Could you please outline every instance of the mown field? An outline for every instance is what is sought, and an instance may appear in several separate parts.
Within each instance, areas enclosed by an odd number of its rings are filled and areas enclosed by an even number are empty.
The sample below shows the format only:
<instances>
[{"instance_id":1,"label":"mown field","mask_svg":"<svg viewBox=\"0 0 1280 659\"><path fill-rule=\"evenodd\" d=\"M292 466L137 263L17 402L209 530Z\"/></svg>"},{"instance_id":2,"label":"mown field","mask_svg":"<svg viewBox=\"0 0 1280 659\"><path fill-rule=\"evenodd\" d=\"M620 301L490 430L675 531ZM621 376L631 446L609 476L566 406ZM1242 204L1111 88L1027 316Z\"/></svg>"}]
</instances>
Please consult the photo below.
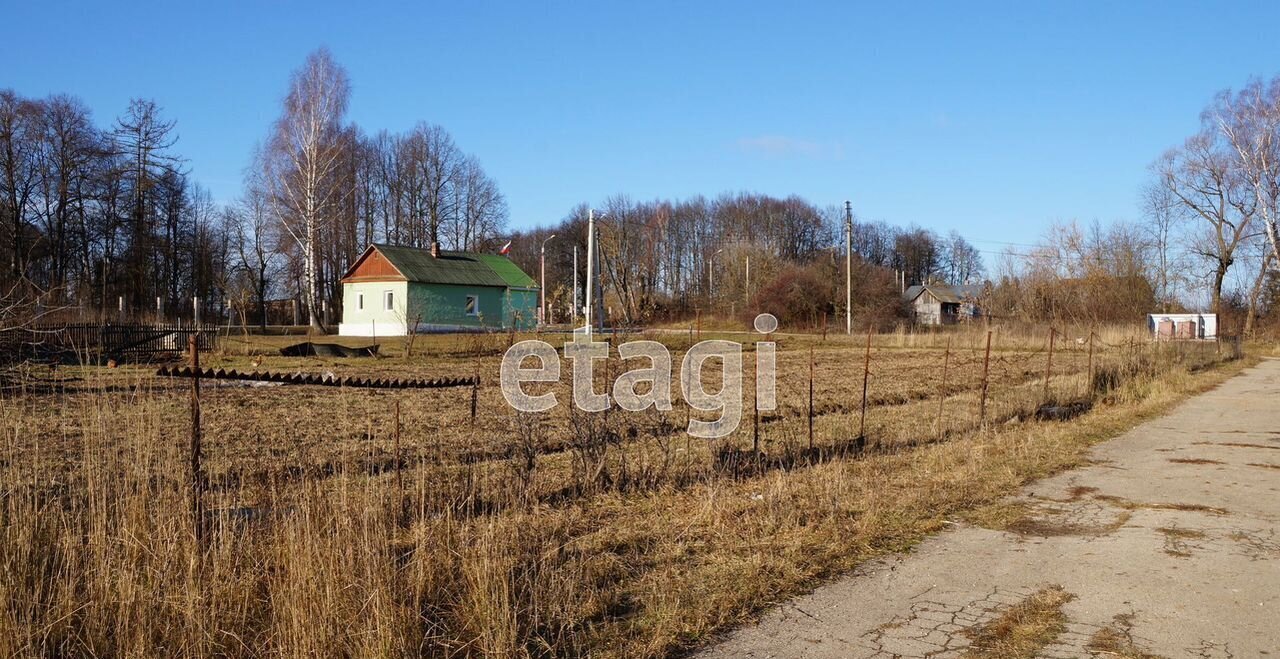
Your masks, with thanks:
<instances>
[{"instance_id":1,"label":"mown field","mask_svg":"<svg viewBox=\"0 0 1280 659\"><path fill-rule=\"evenodd\" d=\"M1062 331L1049 369L1046 335L996 331L990 358L985 425L979 422L986 332L872 336L865 420L861 411L867 337L778 335L778 410L751 417L753 334L701 335L744 342L746 417L733 436L708 442L683 432L690 413L676 386L672 411L585 413L573 411L566 363L555 410L535 415L512 412L497 386L500 355L517 336L434 336L384 342L380 359L285 358L274 351L297 337L226 337L201 363L210 367L383 377L481 376L472 418L472 388L399 390L203 382L201 397L204 542L197 542L191 497L189 380L156 377L152 366L33 368L0 396L0 650L4 656L662 656L696 646L767 605L877 554L906 548L959 512L991 501L1031 478L1077 463L1086 445L1242 367L1215 344L1156 345L1115 330L1093 340L1092 368L1086 332ZM1046 401L1092 403L1093 410L1070 421L1036 421L1035 410ZM641 336L670 346L678 372L680 356L696 338L680 331ZM596 368L598 389L628 367L615 354ZM814 432L808 429L811 362Z\"/></svg>"}]
</instances>

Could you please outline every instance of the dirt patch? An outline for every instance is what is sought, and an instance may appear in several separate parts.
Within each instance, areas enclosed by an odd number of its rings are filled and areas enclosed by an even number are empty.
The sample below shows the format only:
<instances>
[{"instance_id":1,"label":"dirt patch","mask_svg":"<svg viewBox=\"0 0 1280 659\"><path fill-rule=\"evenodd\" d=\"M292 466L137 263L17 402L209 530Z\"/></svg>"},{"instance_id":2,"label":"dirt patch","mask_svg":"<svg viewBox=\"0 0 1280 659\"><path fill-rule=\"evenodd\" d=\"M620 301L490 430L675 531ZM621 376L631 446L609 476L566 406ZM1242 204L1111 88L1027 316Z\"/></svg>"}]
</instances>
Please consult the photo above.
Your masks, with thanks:
<instances>
[{"instance_id":1,"label":"dirt patch","mask_svg":"<svg viewBox=\"0 0 1280 659\"><path fill-rule=\"evenodd\" d=\"M1007 609L993 620L979 627L964 631L965 635L972 639L972 643L963 656L968 659L1033 658L1065 630L1066 617L1062 609L1064 605L1076 597L1059 586L1054 585L1040 590Z\"/></svg>"},{"instance_id":2,"label":"dirt patch","mask_svg":"<svg viewBox=\"0 0 1280 659\"><path fill-rule=\"evenodd\" d=\"M1106 656L1112 656L1124 659L1164 659L1163 657L1144 651L1135 644L1131 631L1133 625L1132 614L1121 614L1114 617L1113 623L1101 629L1092 636L1086 648L1091 651Z\"/></svg>"},{"instance_id":3,"label":"dirt patch","mask_svg":"<svg viewBox=\"0 0 1280 659\"><path fill-rule=\"evenodd\" d=\"M1193 444L1201 445L1224 446L1242 448L1255 448L1275 450L1280 450L1280 446L1263 445L1254 443L1232 442L1193 442Z\"/></svg>"},{"instance_id":4,"label":"dirt patch","mask_svg":"<svg viewBox=\"0 0 1280 659\"><path fill-rule=\"evenodd\" d=\"M1203 512L1215 515L1226 515L1230 514L1229 510L1200 504L1149 502L1138 502L1112 495L1095 495L1095 499L1106 502L1114 506L1130 510L1141 509L1173 510L1195 512Z\"/></svg>"},{"instance_id":5,"label":"dirt patch","mask_svg":"<svg viewBox=\"0 0 1280 659\"><path fill-rule=\"evenodd\" d=\"M1187 464L1214 464L1221 465L1226 463L1216 460L1200 458L1171 458L1167 460L1172 463Z\"/></svg>"},{"instance_id":6,"label":"dirt patch","mask_svg":"<svg viewBox=\"0 0 1280 659\"><path fill-rule=\"evenodd\" d=\"M1018 500L1003 501L980 508L965 514L964 518L971 523L984 528L1026 536L1047 537L1074 536L1100 536L1113 532L1129 521L1131 513L1127 511L1116 514L1107 514L1107 509L1096 504L1068 507L1052 505L1077 502L1096 488L1081 487L1070 490L1068 499L1039 498L1051 505L1040 505Z\"/></svg>"},{"instance_id":7,"label":"dirt patch","mask_svg":"<svg viewBox=\"0 0 1280 659\"><path fill-rule=\"evenodd\" d=\"M1155 529L1165 536L1164 543L1164 553L1179 558L1190 558L1193 549L1202 548L1192 543L1192 541L1206 538L1206 534L1200 531L1176 527L1163 527Z\"/></svg>"},{"instance_id":8,"label":"dirt patch","mask_svg":"<svg viewBox=\"0 0 1280 659\"><path fill-rule=\"evenodd\" d=\"M1190 529L1186 529L1174 527L1163 527L1156 530L1170 537L1186 539L1201 539L1207 536L1201 531Z\"/></svg>"},{"instance_id":9,"label":"dirt patch","mask_svg":"<svg viewBox=\"0 0 1280 659\"><path fill-rule=\"evenodd\" d=\"M1071 502L1078 501L1087 495L1091 495L1098 492L1098 488L1086 486L1074 486L1068 490L1068 497L1066 500Z\"/></svg>"},{"instance_id":10,"label":"dirt patch","mask_svg":"<svg viewBox=\"0 0 1280 659\"><path fill-rule=\"evenodd\" d=\"M1125 511L1106 524L1083 524L1071 522L1061 522L1045 518L1025 517L1010 523L1006 530L1022 535L1043 537L1078 536L1099 536L1108 534L1118 529L1128 522L1131 517L1131 513Z\"/></svg>"},{"instance_id":11,"label":"dirt patch","mask_svg":"<svg viewBox=\"0 0 1280 659\"><path fill-rule=\"evenodd\" d=\"M1001 501L966 512L962 517L967 521L977 526L993 530L1008 530L1011 525L1022 519L1026 518L1032 509L1031 505L1022 501Z\"/></svg>"}]
</instances>

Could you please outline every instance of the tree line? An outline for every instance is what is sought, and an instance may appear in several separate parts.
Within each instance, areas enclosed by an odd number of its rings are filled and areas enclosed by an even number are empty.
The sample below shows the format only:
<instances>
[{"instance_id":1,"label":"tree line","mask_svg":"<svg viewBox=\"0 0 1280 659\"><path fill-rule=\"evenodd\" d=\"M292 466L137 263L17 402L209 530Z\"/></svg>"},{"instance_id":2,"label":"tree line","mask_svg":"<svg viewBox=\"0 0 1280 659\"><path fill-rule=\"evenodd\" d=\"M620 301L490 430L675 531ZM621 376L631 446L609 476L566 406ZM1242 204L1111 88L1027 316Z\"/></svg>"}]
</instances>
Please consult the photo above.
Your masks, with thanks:
<instances>
[{"instance_id":1,"label":"tree line","mask_svg":"<svg viewBox=\"0 0 1280 659\"><path fill-rule=\"evenodd\" d=\"M505 198L475 157L464 152L444 128L423 122L400 134L383 130L369 134L345 118L351 90L347 74L324 48L312 53L292 76L280 115L251 156L241 196L220 205L191 177L181 153L177 125L154 100L137 99L107 127L97 125L85 103L65 94L36 100L0 89L0 252L0 293L6 300L31 299L45 309L85 308L115 319L117 313L217 319L266 324L269 300L282 297L300 301L307 320L318 327L340 310L340 275L370 242L387 242L425 247L436 241L445 249L490 250L505 229L508 213Z\"/></svg>"},{"instance_id":2,"label":"tree line","mask_svg":"<svg viewBox=\"0 0 1280 659\"><path fill-rule=\"evenodd\" d=\"M599 250L599 289L604 292L605 315L629 324L685 317L697 312L719 315L749 314L768 309L790 322L811 323L821 316L834 314L844 308L845 208L838 206L820 207L795 195L784 198L749 192L675 200L637 201L623 195L608 198L598 205L578 204L558 223L513 234L511 258L526 271L541 276L544 243L549 320L566 320L572 309L575 254L578 267L577 305L585 302L586 225L589 207L595 210ZM980 283L985 272L980 252L955 231L945 236L917 227L900 227L852 218L851 245L855 269L854 311L867 323L903 318L906 312L900 301L901 287L917 283ZM780 277L794 283L782 287Z\"/></svg>"},{"instance_id":3,"label":"tree line","mask_svg":"<svg viewBox=\"0 0 1280 659\"><path fill-rule=\"evenodd\" d=\"M180 300L214 295L227 264L226 244L219 239L219 211L207 192L191 179L173 148L177 138L174 122L164 118L156 102L138 99L106 127L96 126L86 105L72 96L56 95L43 99L25 98L10 90L0 90L0 213L5 235L0 251L4 266L0 287L7 296L38 291L47 305L84 304L100 309L117 307L118 296L126 296L130 307L155 302L172 310Z\"/></svg>"},{"instance_id":4,"label":"tree line","mask_svg":"<svg viewBox=\"0 0 1280 659\"><path fill-rule=\"evenodd\" d=\"M620 195L574 206L556 224L508 233L508 206L497 184L441 127L424 121L403 132L367 132L346 117L352 88L346 71L322 47L291 75L279 115L251 155L240 197L218 204L192 177L180 150L178 124L153 100L135 99L115 118L99 125L83 102L62 93L38 100L0 89L0 296L32 298L43 308L78 307L111 315L120 311L182 315L266 324L274 299L292 299L317 328L335 320L341 308L340 276L367 245L376 242L467 251L491 251L510 238L514 261L538 278L544 242L550 320L565 320L573 305L574 253L578 253L578 305L584 301L587 209L598 211L600 283L607 312L624 323L641 323L696 314L741 315L769 308L801 322L844 313L844 241L853 249L854 310L861 322L886 323L909 318L900 296L903 287L923 283L986 283L982 303L990 315L1030 320L1133 321L1148 311L1208 307L1245 332L1279 315L1280 201L1280 77L1217 94L1203 111L1200 130L1156 159L1141 195L1142 217L1103 225L1055 224L1035 245L1012 246L989 259L962 236L854 218L846 236L844 207L749 192L643 201Z\"/></svg>"}]
</instances>

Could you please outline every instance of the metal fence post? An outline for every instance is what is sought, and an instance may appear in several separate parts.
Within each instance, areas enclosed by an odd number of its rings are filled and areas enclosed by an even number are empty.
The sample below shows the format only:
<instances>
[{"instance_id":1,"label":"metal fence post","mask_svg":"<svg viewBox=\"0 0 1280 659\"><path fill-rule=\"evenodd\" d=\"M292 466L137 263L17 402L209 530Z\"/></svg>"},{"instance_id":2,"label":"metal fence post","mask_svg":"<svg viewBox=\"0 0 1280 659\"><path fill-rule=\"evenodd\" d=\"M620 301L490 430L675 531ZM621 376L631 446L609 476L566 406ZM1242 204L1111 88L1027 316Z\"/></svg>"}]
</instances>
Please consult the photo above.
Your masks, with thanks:
<instances>
[{"instance_id":1,"label":"metal fence post","mask_svg":"<svg viewBox=\"0 0 1280 659\"><path fill-rule=\"evenodd\" d=\"M760 454L759 443L759 409L758 386L758 367L752 371L755 376L753 379L753 452L757 460Z\"/></svg>"},{"instance_id":2,"label":"metal fence post","mask_svg":"<svg viewBox=\"0 0 1280 659\"><path fill-rule=\"evenodd\" d=\"M193 372L190 402L191 427L190 434L190 459L193 527L198 550L203 551L205 543L203 498L204 478L202 467L202 443L200 387L199 345L198 332L191 332L188 340Z\"/></svg>"},{"instance_id":3,"label":"metal fence post","mask_svg":"<svg viewBox=\"0 0 1280 659\"><path fill-rule=\"evenodd\" d=\"M945 401L947 394L947 379L949 363L949 357L952 337L948 336L947 342L944 354L944 361L942 373L942 379L940 391L937 424L939 438L943 437L943 414Z\"/></svg>"},{"instance_id":4,"label":"metal fence post","mask_svg":"<svg viewBox=\"0 0 1280 659\"><path fill-rule=\"evenodd\" d=\"M476 423L478 408L478 390L480 379L480 373L479 362L477 359L474 377L471 390L470 411L470 422L473 427Z\"/></svg>"},{"instance_id":5,"label":"metal fence post","mask_svg":"<svg viewBox=\"0 0 1280 659\"><path fill-rule=\"evenodd\" d=\"M1044 382L1044 392L1043 397L1045 402L1049 402L1050 387L1050 383L1054 346L1056 333L1056 329L1051 326L1049 336L1048 351L1046 368Z\"/></svg>"},{"instance_id":6,"label":"metal fence post","mask_svg":"<svg viewBox=\"0 0 1280 659\"><path fill-rule=\"evenodd\" d=\"M869 375L869 368L871 341L872 335L872 327L869 326L867 336L864 358L864 375L862 391L859 438L865 438L865 422L867 406Z\"/></svg>"},{"instance_id":7,"label":"metal fence post","mask_svg":"<svg viewBox=\"0 0 1280 659\"><path fill-rule=\"evenodd\" d=\"M397 397L394 402L394 453L397 497L396 502L396 514L398 523L404 524L404 490L402 472L401 442L400 401Z\"/></svg>"},{"instance_id":8,"label":"metal fence post","mask_svg":"<svg viewBox=\"0 0 1280 659\"><path fill-rule=\"evenodd\" d=\"M984 360L982 382L980 408L980 426L985 427L987 400L989 384L989 365L992 335L992 330L987 332L985 355Z\"/></svg>"},{"instance_id":9,"label":"metal fence post","mask_svg":"<svg viewBox=\"0 0 1280 659\"><path fill-rule=\"evenodd\" d=\"M812 345L809 346L809 369L808 392L808 447L811 454L814 447L814 432L813 428L814 412L814 350Z\"/></svg>"},{"instance_id":10,"label":"metal fence post","mask_svg":"<svg viewBox=\"0 0 1280 659\"><path fill-rule=\"evenodd\" d=\"M1088 341L1088 364L1087 368L1088 378L1086 384L1088 396L1092 398L1094 391L1094 332L1090 330Z\"/></svg>"}]
</instances>

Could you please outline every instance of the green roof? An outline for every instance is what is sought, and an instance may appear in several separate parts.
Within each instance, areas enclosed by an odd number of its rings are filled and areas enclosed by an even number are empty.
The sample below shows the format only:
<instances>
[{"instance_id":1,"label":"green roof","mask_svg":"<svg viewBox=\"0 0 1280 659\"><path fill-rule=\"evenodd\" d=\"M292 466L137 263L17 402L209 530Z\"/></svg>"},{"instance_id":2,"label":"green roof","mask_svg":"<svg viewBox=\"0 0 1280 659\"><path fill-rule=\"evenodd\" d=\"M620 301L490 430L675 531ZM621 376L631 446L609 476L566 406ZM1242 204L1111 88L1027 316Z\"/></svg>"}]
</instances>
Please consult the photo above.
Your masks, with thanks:
<instances>
[{"instance_id":1,"label":"green roof","mask_svg":"<svg viewBox=\"0 0 1280 659\"><path fill-rule=\"evenodd\" d=\"M438 257L432 256L430 250L396 245L374 244L375 248L398 270L411 282L498 287L534 287L534 281L506 257L479 253L441 251Z\"/></svg>"},{"instance_id":2,"label":"green roof","mask_svg":"<svg viewBox=\"0 0 1280 659\"><path fill-rule=\"evenodd\" d=\"M489 266L498 276L502 278L508 287L519 288L533 288L537 286L536 282L513 262L505 256L489 254L470 254Z\"/></svg>"}]
</instances>

